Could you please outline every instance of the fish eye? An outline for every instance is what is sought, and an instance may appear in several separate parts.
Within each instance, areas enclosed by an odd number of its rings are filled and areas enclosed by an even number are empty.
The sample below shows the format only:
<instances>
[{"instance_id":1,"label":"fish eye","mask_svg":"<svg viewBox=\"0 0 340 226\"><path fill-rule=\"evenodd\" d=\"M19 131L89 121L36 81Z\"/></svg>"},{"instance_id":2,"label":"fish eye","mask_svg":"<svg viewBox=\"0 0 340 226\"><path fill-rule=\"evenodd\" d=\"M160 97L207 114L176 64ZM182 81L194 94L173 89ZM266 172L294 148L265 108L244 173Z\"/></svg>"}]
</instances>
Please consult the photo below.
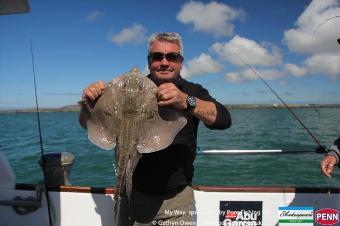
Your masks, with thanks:
<instances>
[{"instance_id":1,"label":"fish eye","mask_svg":"<svg viewBox=\"0 0 340 226\"><path fill-rule=\"evenodd\" d=\"M137 79L138 91L141 91L139 92L143 91L144 87L144 83L142 79Z\"/></svg>"},{"instance_id":2,"label":"fish eye","mask_svg":"<svg viewBox=\"0 0 340 226\"><path fill-rule=\"evenodd\" d=\"M129 84L129 78L125 78L121 81L120 86L121 88L125 90L127 87L128 82Z\"/></svg>"},{"instance_id":3,"label":"fish eye","mask_svg":"<svg viewBox=\"0 0 340 226\"><path fill-rule=\"evenodd\" d=\"M105 116L110 117L112 116L111 112L105 110L103 113Z\"/></svg>"}]
</instances>

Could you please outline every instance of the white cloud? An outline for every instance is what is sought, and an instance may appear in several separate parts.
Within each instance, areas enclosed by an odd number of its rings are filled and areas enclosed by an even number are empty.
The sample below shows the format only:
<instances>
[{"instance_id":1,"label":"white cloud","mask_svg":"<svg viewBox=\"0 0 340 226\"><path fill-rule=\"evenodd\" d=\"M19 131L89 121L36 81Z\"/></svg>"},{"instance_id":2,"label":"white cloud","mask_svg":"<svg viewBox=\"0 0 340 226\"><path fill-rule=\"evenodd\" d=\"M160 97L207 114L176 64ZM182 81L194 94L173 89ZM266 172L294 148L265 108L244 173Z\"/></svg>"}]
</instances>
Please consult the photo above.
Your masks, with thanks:
<instances>
[{"instance_id":1,"label":"white cloud","mask_svg":"<svg viewBox=\"0 0 340 226\"><path fill-rule=\"evenodd\" d=\"M337 52L339 51L338 46L336 40L339 36L340 18L336 17L340 15L340 0L329 0L325 1L315 0L311 2L311 3L300 16L296 22L296 28L289 29L284 32L284 41L287 45L289 49L295 52L308 53L322 53Z\"/></svg>"},{"instance_id":2,"label":"white cloud","mask_svg":"<svg viewBox=\"0 0 340 226\"><path fill-rule=\"evenodd\" d=\"M311 54L303 61L303 68L308 71L308 74L325 75L330 76L333 81L340 76L340 65L339 46L336 40L339 38L340 16L340 0L329 0L325 1L313 0L310 4L300 16L296 22L296 27L288 30L284 32L284 41L290 50L299 53L307 53Z\"/></svg>"},{"instance_id":3,"label":"white cloud","mask_svg":"<svg viewBox=\"0 0 340 226\"><path fill-rule=\"evenodd\" d=\"M177 20L185 24L193 23L195 31L199 31L211 34L211 33L215 36L230 36L234 34L234 25L230 22L237 19L242 19L244 15L243 10L235 9L225 4L213 1L209 3L205 4L199 1L190 1L182 6L181 11L177 15Z\"/></svg>"},{"instance_id":4,"label":"white cloud","mask_svg":"<svg viewBox=\"0 0 340 226\"><path fill-rule=\"evenodd\" d=\"M237 55L238 55L247 63L251 65L256 65L269 66L279 64L282 62L282 57L277 47L272 47L271 52L265 48L265 46L259 44L252 40L245 38L236 35L233 39L226 43L221 43L217 42L210 48L214 51L222 58L236 65L241 66L246 66L240 59Z\"/></svg>"},{"instance_id":5,"label":"white cloud","mask_svg":"<svg viewBox=\"0 0 340 226\"><path fill-rule=\"evenodd\" d=\"M313 74L323 73L329 75L330 75L333 81L338 77L336 76L340 76L340 55L338 54L314 54L314 55L304 61L304 63L312 75Z\"/></svg>"},{"instance_id":6,"label":"white cloud","mask_svg":"<svg viewBox=\"0 0 340 226\"><path fill-rule=\"evenodd\" d=\"M97 10L95 11L94 11L88 15L86 16L85 20L89 22L91 22L97 20L105 15L104 12Z\"/></svg>"},{"instance_id":7,"label":"white cloud","mask_svg":"<svg viewBox=\"0 0 340 226\"><path fill-rule=\"evenodd\" d=\"M141 43L147 40L147 36L146 35L147 29L143 26L139 24L135 24L130 27L126 28L125 28L121 31L118 33L111 36L110 39L113 43L120 45L127 44L125 43L134 44Z\"/></svg>"},{"instance_id":8,"label":"white cloud","mask_svg":"<svg viewBox=\"0 0 340 226\"><path fill-rule=\"evenodd\" d=\"M189 76L203 74L207 74L220 72L222 70L222 66L217 62L209 55L204 53L203 53L199 56L194 58L187 63L188 67L184 70L187 70L185 71L188 77Z\"/></svg>"},{"instance_id":9,"label":"white cloud","mask_svg":"<svg viewBox=\"0 0 340 226\"><path fill-rule=\"evenodd\" d=\"M280 79L279 84L283 86L288 84L287 81L283 80L281 80Z\"/></svg>"},{"instance_id":10,"label":"white cloud","mask_svg":"<svg viewBox=\"0 0 340 226\"><path fill-rule=\"evenodd\" d=\"M257 75L251 70L249 69L244 70L239 72L235 72L227 73L226 72L225 77L228 82L235 83L241 83L246 82L253 81L258 79ZM284 76L285 74L285 72L274 69L267 69L265 70L257 70L261 76L264 80L275 80Z\"/></svg>"},{"instance_id":11,"label":"white cloud","mask_svg":"<svg viewBox=\"0 0 340 226\"><path fill-rule=\"evenodd\" d=\"M147 65L146 65L143 70L142 72L145 76L146 75L150 74L149 66Z\"/></svg>"},{"instance_id":12,"label":"white cloud","mask_svg":"<svg viewBox=\"0 0 340 226\"><path fill-rule=\"evenodd\" d=\"M285 69L288 73L294 75L292 76L301 77L306 75L308 71L307 68L303 67L298 67L300 66L290 63L286 63L285 65Z\"/></svg>"},{"instance_id":13,"label":"white cloud","mask_svg":"<svg viewBox=\"0 0 340 226\"><path fill-rule=\"evenodd\" d=\"M181 72L182 73L180 73L183 78L189 78L191 76L189 71L187 67L184 65L183 66Z\"/></svg>"}]
</instances>

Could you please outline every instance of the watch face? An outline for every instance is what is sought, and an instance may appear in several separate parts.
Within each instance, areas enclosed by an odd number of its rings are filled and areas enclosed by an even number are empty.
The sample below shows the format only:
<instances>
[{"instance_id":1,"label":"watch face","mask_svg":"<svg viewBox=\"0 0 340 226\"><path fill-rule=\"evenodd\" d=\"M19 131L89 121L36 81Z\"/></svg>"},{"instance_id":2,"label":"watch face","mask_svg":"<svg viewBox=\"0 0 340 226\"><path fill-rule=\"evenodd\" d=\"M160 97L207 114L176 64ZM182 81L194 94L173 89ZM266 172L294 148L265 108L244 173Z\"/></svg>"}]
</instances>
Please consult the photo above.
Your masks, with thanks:
<instances>
[{"instance_id":1,"label":"watch face","mask_svg":"<svg viewBox=\"0 0 340 226\"><path fill-rule=\"evenodd\" d=\"M192 108L194 108L196 105L196 98L192 96L188 96L187 100L187 104Z\"/></svg>"}]
</instances>

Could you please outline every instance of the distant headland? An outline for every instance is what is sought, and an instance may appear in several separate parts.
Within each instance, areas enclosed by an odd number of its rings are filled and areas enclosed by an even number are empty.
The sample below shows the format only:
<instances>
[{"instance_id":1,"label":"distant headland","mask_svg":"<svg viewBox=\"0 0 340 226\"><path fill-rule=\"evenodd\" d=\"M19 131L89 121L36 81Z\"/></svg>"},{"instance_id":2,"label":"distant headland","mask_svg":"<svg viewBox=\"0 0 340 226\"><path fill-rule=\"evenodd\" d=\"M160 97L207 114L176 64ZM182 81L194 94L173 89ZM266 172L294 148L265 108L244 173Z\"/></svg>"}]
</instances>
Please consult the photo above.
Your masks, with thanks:
<instances>
[{"instance_id":1,"label":"distant headland","mask_svg":"<svg viewBox=\"0 0 340 226\"><path fill-rule=\"evenodd\" d=\"M225 106L229 109L266 109L285 108L285 106L281 104L225 104ZM316 110L320 108L340 108L340 104L289 104L287 105L291 108L312 108ZM78 105L69 105L57 108L41 108L40 107L39 112L78 112L80 109L80 105L76 104ZM27 108L25 109L10 109L0 110L0 113L23 113L36 112L36 108Z\"/></svg>"},{"instance_id":2,"label":"distant headland","mask_svg":"<svg viewBox=\"0 0 340 226\"><path fill-rule=\"evenodd\" d=\"M232 109L242 109L265 108L285 108L287 107L282 104L233 104L229 105L225 105L227 108ZM286 105L290 108L311 108L315 109L324 108L340 108L340 104L288 104Z\"/></svg>"},{"instance_id":3,"label":"distant headland","mask_svg":"<svg viewBox=\"0 0 340 226\"><path fill-rule=\"evenodd\" d=\"M57 108L39 108L39 112L76 112L80 110L80 105L69 105L65 106ZM21 109L12 109L0 110L0 113L23 113L36 112L36 108L23 108Z\"/></svg>"}]
</instances>

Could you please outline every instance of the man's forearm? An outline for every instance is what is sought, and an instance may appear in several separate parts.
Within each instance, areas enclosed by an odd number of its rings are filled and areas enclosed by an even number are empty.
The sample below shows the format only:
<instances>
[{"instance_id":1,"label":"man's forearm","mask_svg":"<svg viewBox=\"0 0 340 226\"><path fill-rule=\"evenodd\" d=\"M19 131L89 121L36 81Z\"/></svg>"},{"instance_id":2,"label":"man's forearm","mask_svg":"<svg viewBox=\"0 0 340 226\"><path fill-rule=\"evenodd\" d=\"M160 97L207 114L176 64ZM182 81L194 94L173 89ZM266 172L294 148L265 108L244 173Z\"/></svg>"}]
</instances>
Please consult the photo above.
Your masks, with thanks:
<instances>
[{"instance_id":1,"label":"man's forearm","mask_svg":"<svg viewBox=\"0 0 340 226\"><path fill-rule=\"evenodd\" d=\"M217 111L216 106L213 102L202 100L198 98L196 98L196 106L192 111L191 113L196 117L198 118L207 125L211 125L215 123L217 115Z\"/></svg>"},{"instance_id":2,"label":"man's forearm","mask_svg":"<svg viewBox=\"0 0 340 226\"><path fill-rule=\"evenodd\" d=\"M87 121L89 118L89 113L85 106L82 103L79 115L79 122L82 127L82 128L87 129Z\"/></svg>"},{"instance_id":3,"label":"man's forearm","mask_svg":"<svg viewBox=\"0 0 340 226\"><path fill-rule=\"evenodd\" d=\"M340 152L339 147L335 144L333 144L330 148L330 153L329 151L328 155L332 156L336 159L336 163L340 168Z\"/></svg>"}]
</instances>

